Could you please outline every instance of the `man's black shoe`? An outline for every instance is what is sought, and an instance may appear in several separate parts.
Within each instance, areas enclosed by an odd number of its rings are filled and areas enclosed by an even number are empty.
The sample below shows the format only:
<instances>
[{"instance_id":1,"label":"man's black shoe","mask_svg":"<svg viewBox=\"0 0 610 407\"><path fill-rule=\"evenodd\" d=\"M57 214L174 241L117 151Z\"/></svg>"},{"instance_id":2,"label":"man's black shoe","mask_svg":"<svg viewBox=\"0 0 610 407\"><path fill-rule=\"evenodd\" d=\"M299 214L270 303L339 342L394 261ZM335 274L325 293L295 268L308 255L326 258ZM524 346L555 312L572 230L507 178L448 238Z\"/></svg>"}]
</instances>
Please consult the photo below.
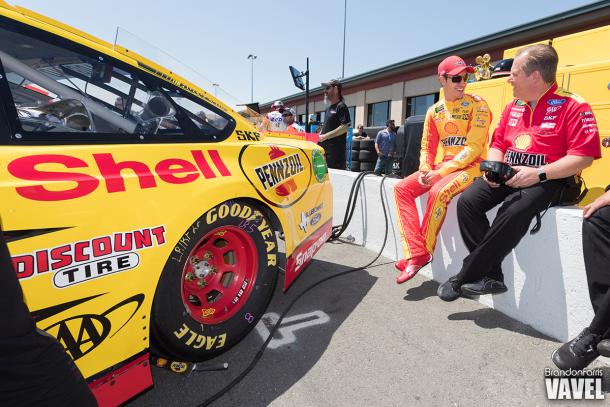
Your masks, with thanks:
<instances>
[{"instance_id":1,"label":"man's black shoe","mask_svg":"<svg viewBox=\"0 0 610 407\"><path fill-rule=\"evenodd\" d=\"M606 357L610 357L610 339L602 339L597 345L597 350L599 354Z\"/></svg>"},{"instance_id":2,"label":"man's black shoe","mask_svg":"<svg viewBox=\"0 0 610 407\"><path fill-rule=\"evenodd\" d=\"M437 292L438 297L442 300L449 302L449 301L453 301L458 298L461 294L460 284L455 276L450 278L444 283L439 286Z\"/></svg>"},{"instance_id":3,"label":"man's black shoe","mask_svg":"<svg viewBox=\"0 0 610 407\"><path fill-rule=\"evenodd\" d=\"M570 341L564 344L552 354L552 360L559 369L566 370L572 369L577 370L583 369L596 359L599 355L597 350L597 346L601 339L600 335L590 333L589 329L585 328L579 335Z\"/></svg>"},{"instance_id":4,"label":"man's black shoe","mask_svg":"<svg viewBox=\"0 0 610 407\"><path fill-rule=\"evenodd\" d=\"M503 293L507 291L506 285L502 282L485 276L479 280L471 283L463 284L461 288L463 293L469 295L475 295L496 294Z\"/></svg>"}]
</instances>

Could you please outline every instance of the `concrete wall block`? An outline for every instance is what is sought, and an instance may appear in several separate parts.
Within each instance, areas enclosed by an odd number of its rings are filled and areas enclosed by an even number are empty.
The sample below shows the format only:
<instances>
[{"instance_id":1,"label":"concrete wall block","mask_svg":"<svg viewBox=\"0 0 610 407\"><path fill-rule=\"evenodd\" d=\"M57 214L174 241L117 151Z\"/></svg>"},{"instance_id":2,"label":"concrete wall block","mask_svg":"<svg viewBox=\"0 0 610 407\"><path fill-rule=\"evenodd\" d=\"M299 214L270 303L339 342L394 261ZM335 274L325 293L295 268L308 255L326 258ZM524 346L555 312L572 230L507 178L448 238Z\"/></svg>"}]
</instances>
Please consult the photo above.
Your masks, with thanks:
<instances>
[{"instance_id":1,"label":"concrete wall block","mask_svg":"<svg viewBox=\"0 0 610 407\"><path fill-rule=\"evenodd\" d=\"M527 234L518 245L505 259L502 266L509 292L495 296L481 296L478 301L524 323L555 339L565 341L573 337L589 324L593 316L588 294L582 251L581 232L582 213L580 209L569 207L550 208L543 218L541 231L534 235ZM356 209L350 225L342 237L352 237L354 242L376 252L380 249L384 238L385 228L382 205L379 193L382 177L367 176L361 188ZM424 268L420 273L441 283L459 272L464 257L468 254L461 237L457 223L456 210L456 198L448 207L446 219L439 236L432 265ZM394 198L393 187L398 183L399 179L386 179L384 185L384 196L389 207L388 212L389 222L387 243L382 254L394 261L403 257ZM334 191L334 225L339 224L343 219L351 187L358 174L344 171L330 170ZM420 220L426 201L426 195L417 201ZM496 208L487 214L492 221L495 216Z\"/></svg>"}]
</instances>

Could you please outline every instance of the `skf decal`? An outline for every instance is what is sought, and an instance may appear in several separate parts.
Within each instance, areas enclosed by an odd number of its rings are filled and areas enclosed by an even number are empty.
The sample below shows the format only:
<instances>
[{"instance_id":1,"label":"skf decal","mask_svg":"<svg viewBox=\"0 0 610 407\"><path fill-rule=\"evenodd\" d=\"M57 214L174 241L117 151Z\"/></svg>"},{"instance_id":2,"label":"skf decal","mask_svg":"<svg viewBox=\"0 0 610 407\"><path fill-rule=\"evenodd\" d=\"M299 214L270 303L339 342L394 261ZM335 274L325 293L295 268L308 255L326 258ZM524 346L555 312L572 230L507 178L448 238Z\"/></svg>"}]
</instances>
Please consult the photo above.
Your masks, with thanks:
<instances>
[{"instance_id":1,"label":"skf decal","mask_svg":"<svg viewBox=\"0 0 610 407\"><path fill-rule=\"evenodd\" d=\"M260 141L260 133L253 131L236 130L237 139L241 141Z\"/></svg>"},{"instance_id":2,"label":"skf decal","mask_svg":"<svg viewBox=\"0 0 610 407\"><path fill-rule=\"evenodd\" d=\"M187 324L183 324L178 330L174 331L175 336L188 346L197 349L205 348L206 350L219 349L223 348L225 345L227 334L223 333L215 336L206 336L193 331L189 328Z\"/></svg>"},{"instance_id":3,"label":"skf decal","mask_svg":"<svg viewBox=\"0 0 610 407\"><path fill-rule=\"evenodd\" d=\"M21 180L34 181L33 185L15 187L16 192L24 198L37 201L58 201L76 199L93 193L100 185L100 179L102 177L107 193L126 192L124 170L133 171L136 175L141 189L157 188L159 180L169 184L182 184L194 182L201 177L208 179L231 176L230 172L224 163L217 150L207 150L208 159L201 150L192 150L190 159L176 158L167 158L156 163L153 170L145 163L133 160L125 161L117 161L111 153L98 153L92 155L97 170L93 173L67 172L66 169L82 168L88 169L93 167L78 157L60 154L43 154L20 157L9 163L7 169L15 177ZM47 187L52 184L52 188Z\"/></svg>"},{"instance_id":4,"label":"skf decal","mask_svg":"<svg viewBox=\"0 0 610 407\"><path fill-rule=\"evenodd\" d=\"M117 334L133 317L139 309L145 298L144 294L137 294L111 307L100 315L92 314L76 315L51 325L43 330L56 337L73 359L77 360L92 351L97 347L109 336L111 337ZM132 313L125 313L126 310Z\"/></svg>"},{"instance_id":5,"label":"skf decal","mask_svg":"<svg viewBox=\"0 0 610 407\"><path fill-rule=\"evenodd\" d=\"M313 175L311 160L307 153L301 149L290 146L261 144L257 143L247 143L240 152L239 159L240 168L250 183L265 202L277 207L286 208L291 206L303 197L312 181Z\"/></svg>"},{"instance_id":6,"label":"skf decal","mask_svg":"<svg viewBox=\"0 0 610 407\"><path fill-rule=\"evenodd\" d=\"M112 274L129 270L139 266L139 256L137 252L143 249L160 246L166 243L165 226L159 226L125 232L119 232L106 236L101 236L90 239L62 245L30 253L13 256L13 262L18 279L26 279L50 272L54 272L53 281L55 287L62 288Z\"/></svg>"}]
</instances>

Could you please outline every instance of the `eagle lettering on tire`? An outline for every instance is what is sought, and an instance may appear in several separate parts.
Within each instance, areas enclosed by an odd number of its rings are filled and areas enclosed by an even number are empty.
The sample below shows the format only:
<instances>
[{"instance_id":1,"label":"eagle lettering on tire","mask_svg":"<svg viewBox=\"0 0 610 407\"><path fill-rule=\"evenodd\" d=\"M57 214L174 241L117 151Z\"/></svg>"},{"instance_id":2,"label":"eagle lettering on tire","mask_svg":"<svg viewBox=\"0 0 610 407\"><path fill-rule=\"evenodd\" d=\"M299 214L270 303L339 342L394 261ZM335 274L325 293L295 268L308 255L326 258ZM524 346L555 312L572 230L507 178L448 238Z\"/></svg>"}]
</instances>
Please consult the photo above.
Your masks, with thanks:
<instances>
[{"instance_id":1,"label":"eagle lettering on tire","mask_svg":"<svg viewBox=\"0 0 610 407\"><path fill-rule=\"evenodd\" d=\"M253 327L265 311L272 296L277 278L277 241L271 222L256 206L244 201L227 201L211 209L202 216L185 232L167 261L161 276L153 304L151 346L154 352L180 360L195 361L205 360L224 352L240 341Z\"/></svg>"}]
</instances>

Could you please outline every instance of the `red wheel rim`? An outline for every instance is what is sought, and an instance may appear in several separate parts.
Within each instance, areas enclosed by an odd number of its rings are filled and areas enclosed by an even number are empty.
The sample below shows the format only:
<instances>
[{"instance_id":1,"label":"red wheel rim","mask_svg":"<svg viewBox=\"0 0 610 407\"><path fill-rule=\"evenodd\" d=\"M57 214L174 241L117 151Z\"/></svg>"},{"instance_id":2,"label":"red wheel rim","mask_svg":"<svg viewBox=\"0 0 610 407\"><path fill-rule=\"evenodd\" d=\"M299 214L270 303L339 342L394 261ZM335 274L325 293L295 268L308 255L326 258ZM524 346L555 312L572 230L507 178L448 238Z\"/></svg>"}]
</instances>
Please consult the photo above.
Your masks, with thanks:
<instances>
[{"instance_id":1,"label":"red wheel rim","mask_svg":"<svg viewBox=\"0 0 610 407\"><path fill-rule=\"evenodd\" d=\"M256 279L258 264L258 255L253 239L242 229L232 226L227 226L214 229L208 233L200 240L189 254L182 272L181 287L181 293L184 306L191 317L200 323L207 324L217 324L230 318L239 311L250 295Z\"/></svg>"}]
</instances>

